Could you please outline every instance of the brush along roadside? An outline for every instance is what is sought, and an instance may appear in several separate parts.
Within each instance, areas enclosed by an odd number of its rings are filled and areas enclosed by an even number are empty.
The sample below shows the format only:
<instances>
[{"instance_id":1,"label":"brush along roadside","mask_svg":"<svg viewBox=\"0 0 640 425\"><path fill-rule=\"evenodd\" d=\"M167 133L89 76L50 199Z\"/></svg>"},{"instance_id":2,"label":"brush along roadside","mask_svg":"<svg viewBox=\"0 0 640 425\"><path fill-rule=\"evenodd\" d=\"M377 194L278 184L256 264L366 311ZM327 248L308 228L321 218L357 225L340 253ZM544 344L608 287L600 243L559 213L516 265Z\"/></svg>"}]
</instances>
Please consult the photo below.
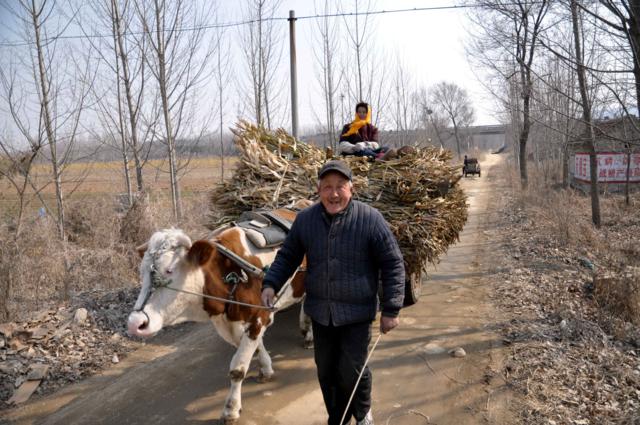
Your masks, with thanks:
<instances>
[{"instance_id":1,"label":"brush along roadside","mask_svg":"<svg viewBox=\"0 0 640 425\"><path fill-rule=\"evenodd\" d=\"M406 298L408 304L414 304L419 297L421 276L429 263L437 263L439 256L445 253L450 245L457 241L467 219L466 196L458 185L460 178L459 166L451 164L452 152L427 146L386 162L368 162L365 158L345 157L353 172L354 198L369 204L379 210L387 221L397 239L405 260L408 283ZM327 159L324 151L315 146L295 139L283 130L269 131L241 120L233 131L240 157L233 177L211 191L211 211L208 225L212 229L236 219L244 211L291 205L300 200L315 199L318 169Z\"/></svg>"}]
</instances>

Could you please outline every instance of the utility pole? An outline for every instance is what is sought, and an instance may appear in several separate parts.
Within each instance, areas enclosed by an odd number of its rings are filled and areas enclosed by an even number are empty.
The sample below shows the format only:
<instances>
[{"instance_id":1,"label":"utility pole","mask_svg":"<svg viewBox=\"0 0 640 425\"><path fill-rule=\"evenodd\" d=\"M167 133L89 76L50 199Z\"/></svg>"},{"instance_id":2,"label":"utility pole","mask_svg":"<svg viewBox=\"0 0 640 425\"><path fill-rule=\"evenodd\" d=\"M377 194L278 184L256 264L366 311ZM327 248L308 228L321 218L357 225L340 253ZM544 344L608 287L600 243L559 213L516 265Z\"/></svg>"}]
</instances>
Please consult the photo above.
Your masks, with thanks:
<instances>
[{"instance_id":1,"label":"utility pole","mask_svg":"<svg viewBox=\"0 0 640 425\"><path fill-rule=\"evenodd\" d=\"M290 32L290 63L291 85L291 93L292 133L294 138L298 138L298 117L297 94L297 78L296 55L295 26L295 10L290 10L288 19Z\"/></svg>"}]
</instances>

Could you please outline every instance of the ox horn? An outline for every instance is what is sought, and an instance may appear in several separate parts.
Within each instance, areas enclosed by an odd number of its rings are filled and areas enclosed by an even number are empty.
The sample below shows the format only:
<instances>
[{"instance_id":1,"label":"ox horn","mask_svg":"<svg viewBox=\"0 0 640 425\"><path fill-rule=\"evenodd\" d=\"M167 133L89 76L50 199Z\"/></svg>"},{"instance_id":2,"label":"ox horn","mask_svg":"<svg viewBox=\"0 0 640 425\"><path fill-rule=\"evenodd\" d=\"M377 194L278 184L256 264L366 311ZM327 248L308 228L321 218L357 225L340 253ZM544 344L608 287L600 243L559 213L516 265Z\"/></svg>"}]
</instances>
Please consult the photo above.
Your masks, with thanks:
<instances>
[{"instance_id":1,"label":"ox horn","mask_svg":"<svg viewBox=\"0 0 640 425\"><path fill-rule=\"evenodd\" d=\"M135 248L140 258L144 257L144 255L146 251L148 248L149 243L147 242L143 244L138 246Z\"/></svg>"},{"instance_id":2,"label":"ox horn","mask_svg":"<svg viewBox=\"0 0 640 425\"><path fill-rule=\"evenodd\" d=\"M177 241L179 245L185 247L187 250L191 248L192 244L191 240L187 235L183 234L179 234L178 236L177 234Z\"/></svg>"}]
</instances>

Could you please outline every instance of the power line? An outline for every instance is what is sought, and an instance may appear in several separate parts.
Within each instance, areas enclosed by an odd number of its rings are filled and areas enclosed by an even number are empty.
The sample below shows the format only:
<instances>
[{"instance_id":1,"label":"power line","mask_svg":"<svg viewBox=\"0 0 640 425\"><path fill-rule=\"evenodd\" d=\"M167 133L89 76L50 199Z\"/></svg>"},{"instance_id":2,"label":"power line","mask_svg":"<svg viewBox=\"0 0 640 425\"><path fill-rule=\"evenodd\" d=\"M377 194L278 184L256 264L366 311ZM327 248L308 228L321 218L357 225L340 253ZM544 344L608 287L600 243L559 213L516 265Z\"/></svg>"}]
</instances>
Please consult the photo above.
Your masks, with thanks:
<instances>
[{"instance_id":1,"label":"power line","mask_svg":"<svg viewBox=\"0 0 640 425\"><path fill-rule=\"evenodd\" d=\"M385 10L362 12L346 12L300 16L294 18L297 20L302 20L326 18L363 16L426 11L437 11L476 8L484 6L480 4L465 4L458 5L423 7ZM233 22L204 24L199 26L175 28L171 31L185 32L224 28L236 27L254 24L259 22L288 21L289 17L270 17L271 18L245 20ZM59 35L55 37L42 39L44 44L61 39L112 38L113 34L75 34L71 35ZM0 42L0 47L17 47L35 44L32 40L26 42ZM145 32L139 31L137 32L126 32L125 35L143 35ZM520 3L514 2L502 4L502 6L510 6L517 5ZM532 4L538 3L534 1Z\"/></svg>"}]
</instances>

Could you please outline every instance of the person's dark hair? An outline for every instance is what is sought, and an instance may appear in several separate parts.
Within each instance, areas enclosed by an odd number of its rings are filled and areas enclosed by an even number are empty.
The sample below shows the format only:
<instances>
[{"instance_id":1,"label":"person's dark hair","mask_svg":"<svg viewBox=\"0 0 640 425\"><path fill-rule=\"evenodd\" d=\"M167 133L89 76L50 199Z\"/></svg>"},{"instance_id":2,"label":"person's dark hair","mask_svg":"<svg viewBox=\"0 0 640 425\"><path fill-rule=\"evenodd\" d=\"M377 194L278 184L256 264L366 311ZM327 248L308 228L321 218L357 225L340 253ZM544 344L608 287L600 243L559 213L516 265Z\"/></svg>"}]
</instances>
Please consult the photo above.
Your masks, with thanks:
<instances>
[{"instance_id":1,"label":"person's dark hair","mask_svg":"<svg viewBox=\"0 0 640 425\"><path fill-rule=\"evenodd\" d=\"M368 113L369 109L369 105L365 102L359 102L356 106L355 111L357 112L360 107L364 107Z\"/></svg>"}]
</instances>

